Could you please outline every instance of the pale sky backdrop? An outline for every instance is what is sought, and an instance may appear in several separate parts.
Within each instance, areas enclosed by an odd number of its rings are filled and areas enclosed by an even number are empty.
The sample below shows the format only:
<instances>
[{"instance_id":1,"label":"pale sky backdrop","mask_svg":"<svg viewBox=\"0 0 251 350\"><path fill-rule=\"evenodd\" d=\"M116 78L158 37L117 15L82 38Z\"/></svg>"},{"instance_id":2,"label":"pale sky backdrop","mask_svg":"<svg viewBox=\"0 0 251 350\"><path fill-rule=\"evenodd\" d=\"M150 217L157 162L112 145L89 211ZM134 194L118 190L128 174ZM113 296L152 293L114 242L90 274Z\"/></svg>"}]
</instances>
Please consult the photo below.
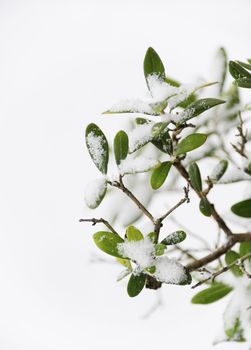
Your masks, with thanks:
<instances>
[{"instance_id":1,"label":"pale sky backdrop","mask_svg":"<svg viewBox=\"0 0 251 350\"><path fill-rule=\"evenodd\" d=\"M250 55L251 28L250 24L251 4L249 0L166 1L162 0L91 0L0 0L0 158L1 162L0 179L0 350L75 350L175 349L212 350L211 342L221 323L221 317L226 301L220 301L210 306L195 306L190 304L191 288L166 286L162 291L164 306L147 320L141 318L155 302L155 292L143 291L139 298L131 299L126 295L125 283L117 284L116 279L119 268L109 264L90 264L90 256L97 251L91 239L92 228L88 225L79 224L78 219L85 216L84 186L98 172L91 163L84 145L84 129L91 120L102 125L109 137L120 124L113 118L104 120L100 113L122 97L132 96L142 89L144 82L142 70L143 57L148 46L152 46L158 51L171 75L189 83L198 77L210 78L209 70L214 53L218 46L225 45L231 58L244 59ZM245 345L223 344L214 349L245 349Z\"/></svg>"}]
</instances>

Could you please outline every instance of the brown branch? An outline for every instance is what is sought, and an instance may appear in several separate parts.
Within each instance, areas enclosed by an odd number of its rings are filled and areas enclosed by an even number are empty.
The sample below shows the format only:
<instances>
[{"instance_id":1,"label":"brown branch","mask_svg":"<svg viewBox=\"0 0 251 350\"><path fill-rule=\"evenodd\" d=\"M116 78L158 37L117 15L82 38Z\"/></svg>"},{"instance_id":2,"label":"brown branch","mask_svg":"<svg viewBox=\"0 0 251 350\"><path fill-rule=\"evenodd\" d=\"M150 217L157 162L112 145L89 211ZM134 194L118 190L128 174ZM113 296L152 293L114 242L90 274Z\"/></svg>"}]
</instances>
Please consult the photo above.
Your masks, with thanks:
<instances>
[{"instance_id":1,"label":"brown branch","mask_svg":"<svg viewBox=\"0 0 251 350\"><path fill-rule=\"evenodd\" d=\"M228 271L229 270L234 266L236 265L243 264L243 262L247 259L251 257L251 252L236 260L232 263L228 265L223 267L223 268L216 272L212 274L212 275L205 279L192 286L193 289L211 280L214 281L216 277L217 277L223 273ZM251 275L248 274L249 279L251 276ZM246 271L245 272L246 274Z\"/></svg>"},{"instance_id":2,"label":"brown branch","mask_svg":"<svg viewBox=\"0 0 251 350\"><path fill-rule=\"evenodd\" d=\"M108 221L102 218L98 219L94 218L90 219L79 219L79 222L91 222L92 224L92 226L94 226L98 223L102 223L112 232L116 234L118 234L115 230L109 223Z\"/></svg>"},{"instance_id":3,"label":"brown branch","mask_svg":"<svg viewBox=\"0 0 251 350\"><path fill-rule=\"evenodd\" d=\"M224 231L227 236L231 236L232 234L232 232L223 219L218 213L213 204L209 202L209 203L211 206L211 208L212 216L217 223L220 228ZM174 165L178 171L186 180L194 190L197 194L199 198L206 197L206 195L205 194L198 191L193 187L190 181L188 172L186 170L179 160L178 161L174 163Z\"/></svg>"},{"instance_id":4,"label":"brown branch","mask_svg":"<svg viewBox=\"0 0 251 350\"><path fill-rule=\"evenodd\" d=\"M184 198L183 198L175 205L171 208L164 214L158 219L158 220L162 221L161 222L175 210L184 203L189 203L189 196L188 198L189 190L189 182L186 188L185 186L183 189L185 194Z\"/></svg>"},{"instance_id":5,"label":"brown branch","mask_svg":"<svg viewBox=\"0 0 251 350\"><path fill-rule=\"evenodd\" d=\"M248 233L235 234L231 234L233 235L229 236L227 242L223 245L218 248L213 252L207 255L202 258L195 261L187 265L186 267L190 272L202 267L217 259L224 254L229 250L237 243L251 241L251 232L246 232Z\"/></svg>"},{"instance_id":6,"label":"brown branch","mask_svg":"<svg viewBox=\"0 0 251 350\"><path fill-rule=\"evenodd\" d=\"M245 146L248 141L247 136L247 131L248 130L244 131L243 122L241 115L241 113L239 113L240 124L237 127L238 132L239 132L236 136L241 138L241 141L236 144L238 145L232 144L231 144L232 146L235 150L238 153L243 157L247 159L249 159L248 158L245 152Z\"/></svg>"},{"instance_id":7,"label":"brown branch","mask_svg":"<svg viewBox=\"0 0 251 350\"><path fill-rule=\"evenodd\" d=\"M108 181L108 184L119 189L129 197L138 207L152 222L154 225L155 223L155 221L153 216L152 215L146 208L134 195L124 184L122 180L122 177L120 177L120 181L113 181L115 182Z\"/></svg>"}]
</instances>

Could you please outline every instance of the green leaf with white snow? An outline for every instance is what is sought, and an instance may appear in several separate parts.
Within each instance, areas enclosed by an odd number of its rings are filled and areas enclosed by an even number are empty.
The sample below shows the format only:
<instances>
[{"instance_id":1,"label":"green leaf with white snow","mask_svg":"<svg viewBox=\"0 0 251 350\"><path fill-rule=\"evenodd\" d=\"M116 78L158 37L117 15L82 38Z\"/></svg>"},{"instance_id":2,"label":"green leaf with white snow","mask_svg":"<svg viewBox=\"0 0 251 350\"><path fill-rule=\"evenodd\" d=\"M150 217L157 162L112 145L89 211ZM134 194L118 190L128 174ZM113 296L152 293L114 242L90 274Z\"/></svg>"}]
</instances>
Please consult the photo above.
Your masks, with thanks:
<instances>
[{"instance_id":1,"label":"green leaf with white snow","mask_svg":"<svg viewBox=\"0 0 251 350\"><path fill-rule=\"evenodd\" d=\"M225 103L225 101L219 99L213 98L203 98L205 99L200 99L196 101L190 105L182 112L180 116L181 120L180 120L179 124L181 124L195 117L212 108L213 107L217 106L217 105Z\"/></svg>"},{"instance_id":2,"label":"green leaf with white snow","mask_svg":"<svg viewBox=\"0 0 251 350\"><path fill-rule=\"evenodd\" d=\"M124 258L120 253L118 249L118 244L123 243L124 241L120 236L114 233L110 232L102 231L98 231L100 232L96 232L93 236L94 241L98 248L110 255L120 258Z\"/></svg>"},{"instance_id":3,"label":"green leaf with white snow","mask_svg":"<svg viewBox=\"0 0 251 350\"><path fill-rule=\"evenodd\" d=\"M170 234L164 239L160 242L163 244L168 245L173 245L178 244L185 240L186 238L186 233L183 231L181 229Z\"/></svg>"},{"instance_id":4,"label":"green leaf with white snow","mask_svg":"<svg viewBox=\"0 0 251 350\"><path fill-rule=\"evenodd\" d=\"M92 123L87 126L85 135L87 148L92 159L97 168L104 174L108 173L107 172L107 169L109 157L109 152L107 139L102 131L96 124Z\"/></svg>"}]
</instances>

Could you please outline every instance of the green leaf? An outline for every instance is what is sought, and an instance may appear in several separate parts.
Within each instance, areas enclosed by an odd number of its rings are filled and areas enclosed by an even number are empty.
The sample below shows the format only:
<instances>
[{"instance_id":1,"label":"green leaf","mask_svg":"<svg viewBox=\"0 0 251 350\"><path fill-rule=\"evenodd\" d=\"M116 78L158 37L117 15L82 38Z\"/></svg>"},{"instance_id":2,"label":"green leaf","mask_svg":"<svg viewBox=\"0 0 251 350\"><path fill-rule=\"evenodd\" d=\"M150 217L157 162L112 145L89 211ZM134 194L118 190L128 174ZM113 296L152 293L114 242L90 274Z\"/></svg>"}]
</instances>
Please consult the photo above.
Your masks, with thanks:
<instances>
[{"instance_id":1,"label":"green leaf","mask_svg":"<svg viewBox=\"0 0 251 350\"><path fill-rule=\"evenodd\" d=\"M87 126L85 135L86 139L86 144L90 155L93 161L96 166L101 172L101 173L105 174L107 173L107 169L109 157L109 152L107 139L102 131L96 124L92 123Z\"/></svg>"},{"instance_id":2,"label":"green leaf","mask_svg":"<svg viewBox=\"0 0 251 350\"><path fill-rule=\"evenodd\" d=\"M251 242L244 242L240 243L239 253L241 257L245 256L246 254L251 253ZM250 261L251 261L251 258L247 259Z\"/></svg>"},{"instance_id":3,"label":"green leaf","mask_svg":"<svg viewBox=\"0 0 251 350\"><path fill-rule=\"evenodd\" d=\"M154 138L151 142L153 145L163 152L168 154L171 155L173 150L172 141L170 136L168 130L163 133L159 135L154 137Z\"/></svg>"},{"instance_id":4,"label":"green leaf","mask_svg":"<svg viewBox=\"0 0 251 350\"><path fill-rule=\"evenodd\" d=\"M157 233L155 232L151 232L147 234L147 237L152 241L150 242L155 243L157 239Z\"/></svg>"},{"instance_id":5,"label":"green leaf","mask_svg":"<svg viewBox=\"0 0 251 350\"><path fill-rule=\"evenodd\" d=\"M232 250L229 250L225 255L225 261L227 265L230 265L240 258L239 254L236 252ZM239 277L243 275L243 274L240 268L235 264L230 269L231 272L237 277Z\"/></svg>"},{"instance_id":6,"label":"green leaf","mask_svg":"<svg viewBox=\"0 0 251 350\"><path fill-rule=\"evenodd\" d=\"M198 166L196 162L193 162L189 167L189 168L188 172L192 187L198 191L201 192L202 190L202 183L200 171Z\"/></svg>"},{"instance_id":7,"label":"green leaf","mask_svg":"<svg viewBox=\"0 0 251 350\"><path fill-rule=\"evenodd\" d=\"M148 86L148 77L151 75L156 75L160 80L164 81L165 79L165 69L163 64L159 56L155 50L151 47L150 46L146 52L144 60L144 73L146 80Z\"/></svg>"},{"instance_id":8,"label":"green leaf","mask_svg":"<svg viewBox=\"0 0 251 350\"><path fill-rule=\"evenodd\" d=\"M167 248L165 244L159 243L155 245L155 252L156 256L160 256L163 255L166 249Z\"/></svg>"},{"instance_id":9,"label":"green leaf","mask_svg":"<svg viewBox=\"0 0 251 350\"><path fill-rule=\"evenodd\" d=\"M219 300L220 299L226 296L226 295L232 291L231 287L221 283L215 283L210 287L201 291L195 295L193 297L191 301L194 304L209 304Z\"/></svg>"},{"instance_id":10,"label":"green leaf","mask_svg":"<svg viewBox=\"0 0 251 350\"><path fill-rule=\"evenodd\" d=\"M136 228L133 226L129 226L126 231L126 236L128 241L136 241L143 240L144 238L144 237L140 231Z\"/></svg>"},{"instance_id":11,"label":"green leaf","mask_svg":"<svg viewBox=\"0 0 251 350\"><path fill-rule=\"evenodd\" d=\"M185 279L183 281L178 284L180 285L187 285L191 284L192 280L192 277L188 270L183 266L185 270Z\"/></svg>"},{"instance_id":12,"label":"green leaf","mask_svg":"<svg viewBox=\"0 0 251 350\"><path fill-rule=\"evenodd\" d=\"M199 204L199 208L201 212L204 216L210 217L212 213L212 208L209 202L206 197L202 197Z\"/></svg>"},{"instance_id":13,"label":"green leaf","mask_svg":"<svg viewBox=\"0 0 251 350\"><path fill-rule=\"evenodd\" d=\"M241 326L240 319L237 317L235 320L232 328L225 329L225 332L228 339L226 340L231 341L242 342L246 341L243 334L243 330Z\"/></svg>"},{"instance_id":14,"label":"green leaf","mask_svg":"<svg viewBox=\"0 0 251 350\"><path fill-rule=\"evenodd\" d=\"M236 62L243 67L249 70L251 70L251 64L240 61L237 60Z\"/></svg>"},{"instance_id":15,"label":"green leaf","mask_svg":"<svg viewBox=\"0 0 251 350\"><path fill-rule=\"evenodd\" d=\"M251 74L238 63L234 61L230 61L229 64L229 71L233 78L238 79L243 78L247 78L251 79Z\"/></svg>"},{"instance_id":16,"label":"green leaf","mask_svg":"<svg viewBox=\"0 0 251 350\"><path fill-rule=\"evenodd\" d=\"M219 87L219 94L222 94L223 89L226 77L227 69L227 55L225 49L222 47L221 47L218 52L219 59L221 60L220 65L221 70L220 74Z\"/></svg>"},{"instance_id":17,"label":"green leaf","mask_svg":"<svg viewBox=\"0 0 251 350\"><path fill-rule=\"evenodd\" d=\"M241 217L247 218L251 218L251 199L246 199L246 200L239 202L235 204L231 207L231 211L235 214Z\"/></svg>"},{"instance_id":18,"label":"green leaf","mask_svg":"<svg viewBox=\"0 0 251 350\"><path fill-rule=\"evenodd\" d=\"M243 77L244 78L240 78L235 80L236 84L240 87L247 88L251 88L251 78Z\"/></svg>"},{"instance_id":19,"label":"green leaf","mask_svg":"<svg viewBox=\"0 0 251 350\"><path fill-rule=\"evenodd\" d=\"M149 274L154 274L156 271L156 267L154 266L152 266L147 268L146 267L145 271L151 273Z\"/></svg>"},{"instance_id":20,"label":"green leaf","mask_svg":"<svg viewBox=\"0 0 251 350\"><path fill-rule=\"evenodd\" d=\"M130 260L122 258L117 257L116 260L123 266L127 269L127 270L132 271L132 268Z\"/></svg>"},{"instance_id":21,"label":"green leaf","mask_svg":"<svg viewBox=\"0 0 251 350\"><path fill-rule=\"evenodd\" d=\"M221 179L222 175L223 176L227 169L228 165L228 161L226 160L220 160L218 164L214 167L211 176L210 174L210 179L215 182Z\"/></svg>"},{"instance_id":22,"label":"green leaf","mask_svg":"<svg viewBox=\"0 0 251 350\"><path fill-rule=\"evenodd\" d=\"M127 134L123 131L119 131L116 135L114 139L114 147L115 159L118 166L121 162L121 160L125 159L127 156L129 148L129 142Z\"/></svg>"},{"instance_id":23,"label":"green leaf","mask_svg":"<svg viewBox=\"0 0 251 350\"><path fill-rule=\"evenodd\" d=\"M165 181L172 165L172 162L168 161L161 163L160 166L159 166L153 170L153 172L151 176L151 184L152 188L156 190L157 189L161 187Z\"/></svg>"},{"instance_id":24,"label":"green leaf","mask_svg":"<svg viewBox=\"0 0 251 350\"><path fill-rule=\"evenodd\" d=\"M181 140L177 146L176 153L177 156L191 151L203 145L207 138L207 136L206 134L196 133L194 134L188 135L187 137Z\"/></svg>"},{"instance_id":25,"label":"green leaf","mask_svg":"<svg viewBox=\"0 0 251 350\"><path fill-rule=\"evenodd\" d=\"M118 244L123 243L124 241L120 236L111 232L101 231L97 232L93 235L93 237L94 241L98 248L110 255L120 258L124 258L119 252L118 248Z\"/></svg>"},{"instance_id":26,"label":"green leaf","mask_svg":"<svg viewBox=\"0 0 251 350\"><path fill-rule=\"evenodd\" d=\"M169 123L165 122L157 122L159 123L155 123L152 128L152 135L153 137L151 141L156 147L165 153L171 154L172 152L172 141L170 137L168 127Z\"/></svg>"},{"instance_id":27,"label":"green leaf","mask_svg":"<svg viewBox=\"0 0 251 350\"><path fill-rule=\"evenodd\" d=\"M127 290L128 294L130 297L134 297L138 295L142 290L144 287L146 279L146 275L142 273L138 275L136 275L132 274L130 278L127 286Z\"/></svg>"},{"instance_id":28,"label":"green leaf","mask_svg":"<svg viewBox=\"0 0 251 350\"><path fill-rule=\"evenodd\" d=\"M186 236L186 233L183 231L181 229L170 234L164 239L160 242L163 244L168 245L173 245L178 244L185 240Z\"/></svg>"},{"instance_id":29,"label":"green leaf","mask_svg":"<svg viewBox=\"0 0 251 350\"><path fill-rule=\"evenodd\" d=\"M246 174L251 175L251 162L248 164L247 165L244 169L245 173L248 173Z\"/></svg>"},{"instance_id":30,"label":"green leaf","mask_svg":"<svg viewBox=\"0 0 251 350\"><path fill-rule=\"evenodd\" d=\"M140 117L136 117L138 118L135 118L135 121L137 125L142 125L147 124L151 122L151 120Z\"/></svg>"},{"instance_id":31,"label":"green leaf","mask_svg":"<svg viewBox=\"0 0 251 350\"><path fill-rule=\"evenodd\" d=\"M200 99L196 101L187 107L181 114L181 121L178 123L181 124L199 115L213 107L220 104L225 103L225 101L219 99L213 98L203 98L205 99Z\"/></svg>"},{"instance_id":32,"label":"green leaf","mask_svg":"<svg viewBox=\"0 0 251 350\"><path fill-rule=\"evenodd\" d=\"M196 94L192 94L188 96L184 101L177 105L177 107L180 107L185 109L186 108L196 101L197 99L197 98Z\"/></svg>"},{"instance_id":33,"label":"green leaf","mask_svg":"<svg viewBox=\"0 0 251 350\"><path fill-rule=\"evenodd\" d=\"M90 209L94 209L98 207L101 203L105 196L107 191L107 181L102 179L97 179L88 184L85 199L86 204ZM88 191L90 188L90 195L89 195ZM95 195L94 196L92 191L94 191ZM95 185L95 189L94 187Z\"/></svg>"},{"instance_id":34,"label":"green leaf","mask_svg":"<svg viewBox=\"0 0 251 350\"><path fill-rule=\"evenodd\" d=\"M174 87L179 87L181 84L177 81L176 80L166 76L165 78L165 82Z\"/></svg>"}]
</instances>

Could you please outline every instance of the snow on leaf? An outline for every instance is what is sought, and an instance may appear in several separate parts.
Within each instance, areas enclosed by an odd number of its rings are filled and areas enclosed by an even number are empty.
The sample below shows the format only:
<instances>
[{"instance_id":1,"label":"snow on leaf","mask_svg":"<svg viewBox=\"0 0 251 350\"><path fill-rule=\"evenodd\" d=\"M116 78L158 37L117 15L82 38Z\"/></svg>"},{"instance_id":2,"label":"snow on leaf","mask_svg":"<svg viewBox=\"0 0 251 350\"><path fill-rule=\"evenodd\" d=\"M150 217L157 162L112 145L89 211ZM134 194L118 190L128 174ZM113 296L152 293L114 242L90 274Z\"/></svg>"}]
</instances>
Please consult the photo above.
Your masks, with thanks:
<instances>
[{"instance_id":1,"label":"snow on leaf","mask_svg":"<svg viewBox=\"0 0 251 350\"><path fill-rule=\"evenodd\" d=\"M94 209L100 204L104 197L106 192L107 187L107 183L105 175L104 177L99 178L92 181L87 184L85 191L85 201L88 207L92 209Z\"/></svg>"},{"instance_id":2,"label":"snow on leaf","mask_svg":"<svg viewBox=\"0 0 251 350\"><path fill-rule=\"evenodd\" d=\"M190 279L186 270L184 266L183 266L178 262L174 259L170 259L166 256L165 255L163 256L157 257L155 261L156 270L154 274L154 275L158 281L169 284L183 284L190 283Z\"/></svg>"},{"instance_id":3,"label":"snow on leaf","mask_svg":"<svg viewBox=\"0 0 251 350\"><path fill-rule=\"evenodd\" d=\"M152 128L154 124L154 122L138 125L131 131L130 131L128 135L129 139L129 152L132 153L143 146L149 142L153 139L152 132Z\"/></svg>"},{"instance_id":4,"label":"snow on leaf","mask_svg":"<svg viewBox=\"0 0 251 350\"><path fill-rule=\"evenodd\" d=\"M152 158L148 158L140 155L141 156L136 157L129 155L126 159L122 160L119 166L120 175L131 174L146 172L153 168L159 163L158 160Z\"/></svg>"},{"instance_id":5,"label":"snow on leaf","mask_svg":"<svg viewBox=\"0 0 251 350\"><path fill-rule=\"evenodd\" d=\"M118 245L118 250L121 255L126 258L129 258L136 263L139 267L141 271L146 268L153 265L154 258L153 260L155 250L153 242L147 237L145 239L136 241L130 241L126 240L125 242Z\"/></svg>"}]
</instances>

